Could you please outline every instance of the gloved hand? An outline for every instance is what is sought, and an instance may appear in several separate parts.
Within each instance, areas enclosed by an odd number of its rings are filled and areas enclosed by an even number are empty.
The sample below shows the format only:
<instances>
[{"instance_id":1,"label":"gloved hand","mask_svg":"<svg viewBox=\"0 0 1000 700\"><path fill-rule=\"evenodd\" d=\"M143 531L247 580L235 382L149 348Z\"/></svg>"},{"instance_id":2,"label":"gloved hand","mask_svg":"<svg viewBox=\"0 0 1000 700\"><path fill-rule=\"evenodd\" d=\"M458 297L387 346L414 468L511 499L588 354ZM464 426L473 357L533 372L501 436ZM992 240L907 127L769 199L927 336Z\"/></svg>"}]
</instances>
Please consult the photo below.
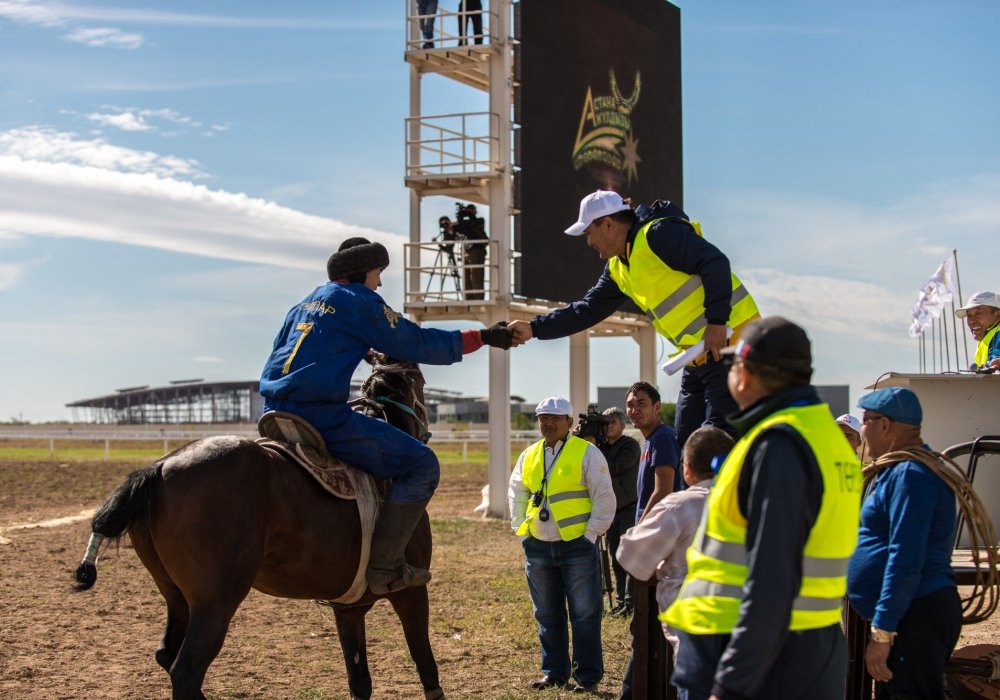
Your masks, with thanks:
<instances>
[{"instance_id":1,"label":"gloved hand","mask_svg":"<svg viewBox=\"0 0 1000 700\"><path fill-rule=\"evenodd\" d=\"M489 327L480 330L480 336L484 344L506 350L510 349L514 342L514 335L512 331L508 329L506 321L501 321Z\"/></svg>"}]
</instances>

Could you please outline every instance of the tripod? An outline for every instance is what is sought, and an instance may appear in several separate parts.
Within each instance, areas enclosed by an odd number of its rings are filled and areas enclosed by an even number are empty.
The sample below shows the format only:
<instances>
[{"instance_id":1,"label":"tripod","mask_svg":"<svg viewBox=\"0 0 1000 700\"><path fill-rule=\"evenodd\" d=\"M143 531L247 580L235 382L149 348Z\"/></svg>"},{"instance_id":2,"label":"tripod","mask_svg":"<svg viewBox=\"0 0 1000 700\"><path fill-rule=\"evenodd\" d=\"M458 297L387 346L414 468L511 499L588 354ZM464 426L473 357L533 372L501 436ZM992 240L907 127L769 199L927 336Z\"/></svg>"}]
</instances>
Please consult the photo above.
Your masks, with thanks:
<instances>
[{"instance_id":1,"label":"tripod","mask_svg":"<svg viewBox=\"0 0 1000 700\"><path fill-rule=\"evenodd\" d=\"M436 256L429 273L427 287L425 291L429 294L435 275L438 277L438 295L443 296L445 281L450 277L454 283L456 293L460 293L462 288L460 275L458 271L458 266L453 243L440 243ZM432 240L441 241L440 234Z\"/></svg>"}]
</instances>

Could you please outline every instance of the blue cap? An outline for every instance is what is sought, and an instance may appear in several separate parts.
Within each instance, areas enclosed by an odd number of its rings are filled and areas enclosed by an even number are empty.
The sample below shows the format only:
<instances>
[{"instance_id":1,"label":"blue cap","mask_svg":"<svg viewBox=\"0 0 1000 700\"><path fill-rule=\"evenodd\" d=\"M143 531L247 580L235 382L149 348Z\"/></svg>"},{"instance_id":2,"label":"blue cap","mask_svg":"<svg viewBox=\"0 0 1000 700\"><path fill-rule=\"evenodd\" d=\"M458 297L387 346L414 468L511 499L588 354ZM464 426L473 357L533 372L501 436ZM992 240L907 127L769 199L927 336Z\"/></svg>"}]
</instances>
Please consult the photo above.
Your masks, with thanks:
<instances>
[{"instance_id":1,"label":"blue cap","mask_svg":"<svg viewBox=\"0 0 1000 700\"><path fill-rule=\"evenodd\" d=\"M901 387L892 387L874 391L858 400L858 404L860 408L876 412L896 422L914 425L920 425L922 421L922 408L916 395L912 390Z\"/></svg>"}]
</instances>

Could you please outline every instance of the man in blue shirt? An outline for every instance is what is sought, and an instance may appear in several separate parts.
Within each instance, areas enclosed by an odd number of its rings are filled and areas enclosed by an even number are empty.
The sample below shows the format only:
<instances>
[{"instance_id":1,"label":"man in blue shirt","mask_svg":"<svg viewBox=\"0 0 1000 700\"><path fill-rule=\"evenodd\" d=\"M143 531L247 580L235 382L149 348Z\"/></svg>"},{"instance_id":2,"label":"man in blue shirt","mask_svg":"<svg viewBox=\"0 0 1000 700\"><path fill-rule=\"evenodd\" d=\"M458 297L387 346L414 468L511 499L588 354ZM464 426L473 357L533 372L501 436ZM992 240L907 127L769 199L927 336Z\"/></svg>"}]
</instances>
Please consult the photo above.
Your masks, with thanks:
<instances>
[{"instance_id":1,"label":"man in blue shirt","mask_svg":"<svg viewBox=\"0 0 1000 700\"><path fill-rule=\"evenodd\" d=\"M409 586L426 585L431 572L406 565L403 552L439 480L439 464L433 451L423 443L384 422L353 412L348 404L351 377L370 348L400 360L445 365L455 363L484 344L509 350L513 335L501 323L482 330L446 331L421 327L392 310L376 291L381 285L381 272L390 264L386 247L359 237L346 240L327 262L329 282L320 286L289 311L261 375L260 392L265 397L264 410L281 410L301 416L319 431L332 455L381 479L392 480L375 529L367 574L372 593L382 594Z\"/></svg>"},{"instance_id":2,"label":"man in blue shirt","mask_svg":"<svg viewBox=\"0 0 1000 700\"><path fill-rule=\"evenodd\" d=\"M848 598L858 614L871 621L871 638L866 651L866 667L878 684L877 698L942 698L944 667L961 633L962 611L951 562L956 518L955 495L943 480L917 459L920 449L929 450L919 434L923 411L915 394L907 388L895 387L873 391L857 403L863 409L862 432L875 462L865 470L869 483L861 510L859 540L848 569Z\"/></svg>"}]
</instances>

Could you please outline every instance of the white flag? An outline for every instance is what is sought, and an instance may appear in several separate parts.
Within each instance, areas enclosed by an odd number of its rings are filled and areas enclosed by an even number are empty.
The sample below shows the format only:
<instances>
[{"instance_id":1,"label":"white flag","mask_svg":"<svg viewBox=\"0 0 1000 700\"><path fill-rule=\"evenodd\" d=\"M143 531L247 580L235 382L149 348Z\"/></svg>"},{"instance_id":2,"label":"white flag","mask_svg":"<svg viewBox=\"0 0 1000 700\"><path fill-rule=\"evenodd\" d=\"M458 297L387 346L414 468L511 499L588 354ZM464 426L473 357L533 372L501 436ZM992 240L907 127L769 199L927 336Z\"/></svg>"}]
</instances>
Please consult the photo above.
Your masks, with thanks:
<instances>
[{"instance_id":1,"label":"white flag","mask_svg":"<svg viewBox=\"0 0 1000 700\"><path fill-rule=\"evenodd\" d=\"M917 303L913 308L912 313L913 320L909 332L910 337L917 337L930 327L934 320L940 317L946 304L950 303L957 292L953 280L953 257L949 257L941 263L932 277L921 289Z\"/></svg>"}]
</instances>

